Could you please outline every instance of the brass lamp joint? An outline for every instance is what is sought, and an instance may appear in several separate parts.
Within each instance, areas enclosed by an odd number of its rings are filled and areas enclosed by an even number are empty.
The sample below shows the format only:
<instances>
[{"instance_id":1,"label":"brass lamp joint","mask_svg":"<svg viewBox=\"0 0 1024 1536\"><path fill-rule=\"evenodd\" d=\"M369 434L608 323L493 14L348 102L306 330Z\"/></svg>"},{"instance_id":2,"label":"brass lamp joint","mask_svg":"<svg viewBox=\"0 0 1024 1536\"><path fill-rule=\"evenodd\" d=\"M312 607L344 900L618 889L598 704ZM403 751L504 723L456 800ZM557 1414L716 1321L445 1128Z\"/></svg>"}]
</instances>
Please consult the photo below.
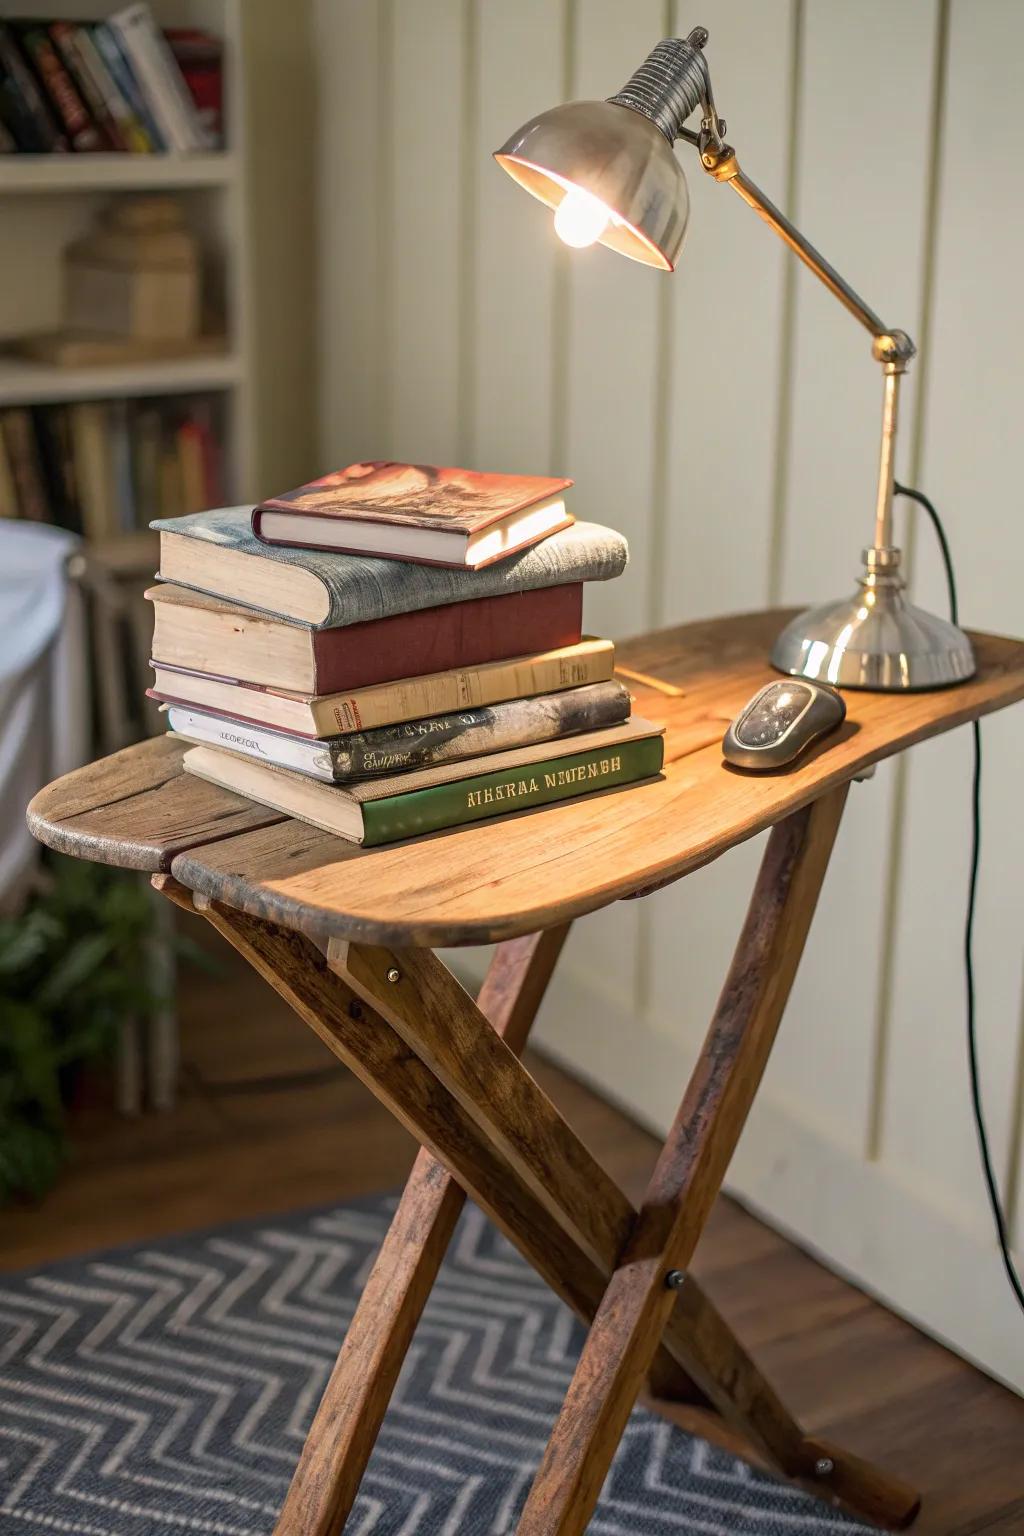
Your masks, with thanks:
<instances>
[{"instance_id":1,"label":"brass lamp joint","mask_svg":"<svg viewBox=\"0 0 1024 1536\"><path fill-rule=\"evenodd\" d=\"M891 330L875 336L871 352L877 361L884 363L887 371L904 372L917 350L911 338L903 330Z\"/></svg>"}]
</instances>

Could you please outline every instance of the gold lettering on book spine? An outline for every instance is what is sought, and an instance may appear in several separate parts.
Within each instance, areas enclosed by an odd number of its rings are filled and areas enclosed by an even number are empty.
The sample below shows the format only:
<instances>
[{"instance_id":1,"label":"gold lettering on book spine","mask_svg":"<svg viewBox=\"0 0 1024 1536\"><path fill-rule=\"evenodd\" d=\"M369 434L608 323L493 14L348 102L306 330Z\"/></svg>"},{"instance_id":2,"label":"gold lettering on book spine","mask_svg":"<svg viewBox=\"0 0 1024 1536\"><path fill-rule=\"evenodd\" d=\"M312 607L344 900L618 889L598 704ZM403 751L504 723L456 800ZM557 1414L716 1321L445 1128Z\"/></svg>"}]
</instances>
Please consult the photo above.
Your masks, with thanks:
<instances>
[{"instance_id":1,"label":"gold lettering on book spine","mask_svg":"<svg viewBox=\"0 0 1024 1536\"><path fill-rule=\"evenodd\" d=\"M621 757L617 755L573 767L543 774L543 787L549 790L621 771ZM541 787L536 778L532 776L528 779L510 780L491 787L467 791L466 808L471 809L540 792Z\"/></svg>"}]
</instances>

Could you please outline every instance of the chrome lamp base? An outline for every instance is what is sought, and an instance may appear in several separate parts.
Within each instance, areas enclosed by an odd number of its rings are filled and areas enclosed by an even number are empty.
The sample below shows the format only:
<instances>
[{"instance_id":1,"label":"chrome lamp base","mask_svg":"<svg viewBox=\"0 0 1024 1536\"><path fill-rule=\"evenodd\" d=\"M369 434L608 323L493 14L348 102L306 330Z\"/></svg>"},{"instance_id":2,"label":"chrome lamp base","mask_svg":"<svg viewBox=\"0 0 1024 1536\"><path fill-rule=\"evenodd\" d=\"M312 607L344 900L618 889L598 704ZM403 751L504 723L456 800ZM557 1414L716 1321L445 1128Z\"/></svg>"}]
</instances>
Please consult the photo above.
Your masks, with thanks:
<instances>
[{"instance_id":1,"label":"chrome lamp base","mask_svg":"<svg viewBox=\"0 0 1024 1536\"><path fill-rule=\"evenodd\" d=\"M900 550L890 547L864 550L865 573L859 580L859 591L845 599L822 605L798 615L777 637L771 655L771 664L783 673L824 681L840 687L890 691L926 690L954 685L970 678L977 668L969 638L955 625L910 604L904 596L904 583L899 574Z\"/></svg>"}]
</instances>

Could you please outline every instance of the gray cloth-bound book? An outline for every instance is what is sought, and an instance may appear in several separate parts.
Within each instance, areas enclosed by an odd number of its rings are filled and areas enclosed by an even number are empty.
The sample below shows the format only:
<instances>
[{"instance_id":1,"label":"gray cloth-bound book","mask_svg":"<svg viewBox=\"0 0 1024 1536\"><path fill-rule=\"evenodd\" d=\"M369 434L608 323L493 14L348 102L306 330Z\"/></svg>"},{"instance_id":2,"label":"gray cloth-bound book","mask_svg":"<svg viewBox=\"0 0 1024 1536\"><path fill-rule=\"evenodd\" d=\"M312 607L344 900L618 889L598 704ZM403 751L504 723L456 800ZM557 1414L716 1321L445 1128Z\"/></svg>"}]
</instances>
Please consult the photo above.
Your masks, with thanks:
<instances>
[{"instance_id":1,"label":"gray cloth-bound book","mask_svg":"<svg viewBox=\"0 0 1024 1536\"><path fill-rule=\"evenodd\" d=\"M626 540L611 528L579 521L523 551L478 570L455 569L374 557L267 545L256 539L251 530L251 508L247 506L214 510L172 519L157 519L149 525L161 534L160 578L317 628L349 625L458 602L580 582L611 579L621 574L629 558Z\"/></svg>"}]
</instances>

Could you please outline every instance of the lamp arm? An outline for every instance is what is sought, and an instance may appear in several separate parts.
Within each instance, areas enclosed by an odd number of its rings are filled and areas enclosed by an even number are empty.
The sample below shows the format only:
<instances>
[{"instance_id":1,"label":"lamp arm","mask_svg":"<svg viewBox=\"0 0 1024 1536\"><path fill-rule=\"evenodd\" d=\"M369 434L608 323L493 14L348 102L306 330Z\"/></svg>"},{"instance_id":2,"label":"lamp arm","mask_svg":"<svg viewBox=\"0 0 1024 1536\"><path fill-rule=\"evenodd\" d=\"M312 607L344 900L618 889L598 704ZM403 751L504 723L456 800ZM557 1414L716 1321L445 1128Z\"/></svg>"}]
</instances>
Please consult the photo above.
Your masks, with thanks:
<instances>
[{"instance_id":1,"label":"lamp arm","mask_svg":"<svg viewBox=\"0 0 1024 1536\"><path fill-rule=\"evenodd\" d=\"M703 168L718 181L727 182L873 336L873 356L883 365L884 385L882 428L874 544L869 554L881 575L888 562L884 552L893 548L892 511L895 442L899 382L916 350L907 333L890 328L741 169L730 145L713 143L716 136L705 118L705 126L699 137L684 130L680 136L698 144Z\"/></svg>"}]
</instances>

